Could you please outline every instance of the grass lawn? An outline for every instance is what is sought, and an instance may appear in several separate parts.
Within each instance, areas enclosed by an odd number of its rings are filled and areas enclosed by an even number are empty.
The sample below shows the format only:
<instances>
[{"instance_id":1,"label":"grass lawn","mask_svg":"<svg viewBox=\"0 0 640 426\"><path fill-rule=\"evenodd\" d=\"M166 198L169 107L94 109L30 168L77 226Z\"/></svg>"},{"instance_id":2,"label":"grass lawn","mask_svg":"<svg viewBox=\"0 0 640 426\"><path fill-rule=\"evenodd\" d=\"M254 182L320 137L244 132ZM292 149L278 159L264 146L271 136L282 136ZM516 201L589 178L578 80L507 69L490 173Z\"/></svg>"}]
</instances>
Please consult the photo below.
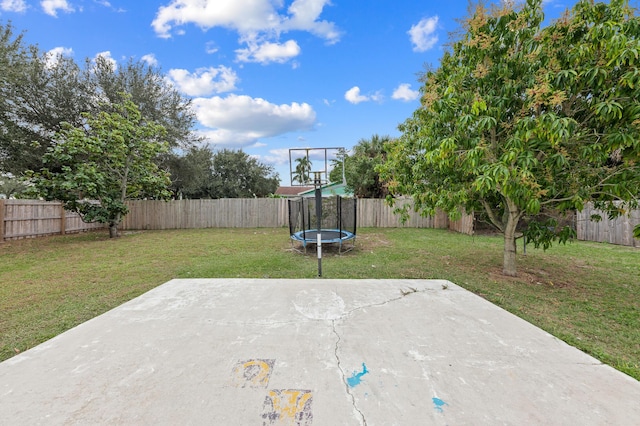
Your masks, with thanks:
<instances>
[{"instance_id":1,"label":"grass lawn","mask_svg":"<svg viewBox=\"0 0 640 426\"><path fill-rule=\"evenodd\" d=\"M469 236L434 229L359 229L355 250L341 256L324 247L323 278L432 278L447 279L483 297L640 381L640 249L596 243L574 242L565 246L555 246L546 252L528 247L526 256L518 255L519 277L502 277L502 238L495 236ZM310 278L317 276L317 259L312 251L307 256L292 252L287 229L219 229L131 232L111 241L106 231L0 243L0 360L5 360L173 278L207 277Z\"/></svg>"}]
</instances>

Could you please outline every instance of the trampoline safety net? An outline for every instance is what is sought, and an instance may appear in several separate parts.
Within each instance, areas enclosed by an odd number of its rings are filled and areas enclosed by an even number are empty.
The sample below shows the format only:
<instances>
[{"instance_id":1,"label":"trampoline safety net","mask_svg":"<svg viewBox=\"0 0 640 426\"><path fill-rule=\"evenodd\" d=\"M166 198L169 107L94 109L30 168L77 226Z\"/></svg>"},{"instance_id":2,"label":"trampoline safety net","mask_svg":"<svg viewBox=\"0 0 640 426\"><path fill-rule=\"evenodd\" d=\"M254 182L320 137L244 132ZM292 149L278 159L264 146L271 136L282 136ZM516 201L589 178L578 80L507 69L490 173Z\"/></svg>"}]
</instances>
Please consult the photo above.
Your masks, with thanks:
<instances>
[{"instance_id":1,"label":"trampoline safety net","mask_svg":"<svg viewBox=\"0 0 640 426\"><path fill-rule=\"evenodd\" d=\"M323 243L341 243L347 240L354 240L356 233L356 224L357 216L356 212L357 198L345 198L338 196L322 197L321 239ZM313 243L317 241L317 228L316 199L312 197L301 198L288 200L289 226L291 239L299 241L306 247L306 243Z\"/></svg>"}]
</instances>

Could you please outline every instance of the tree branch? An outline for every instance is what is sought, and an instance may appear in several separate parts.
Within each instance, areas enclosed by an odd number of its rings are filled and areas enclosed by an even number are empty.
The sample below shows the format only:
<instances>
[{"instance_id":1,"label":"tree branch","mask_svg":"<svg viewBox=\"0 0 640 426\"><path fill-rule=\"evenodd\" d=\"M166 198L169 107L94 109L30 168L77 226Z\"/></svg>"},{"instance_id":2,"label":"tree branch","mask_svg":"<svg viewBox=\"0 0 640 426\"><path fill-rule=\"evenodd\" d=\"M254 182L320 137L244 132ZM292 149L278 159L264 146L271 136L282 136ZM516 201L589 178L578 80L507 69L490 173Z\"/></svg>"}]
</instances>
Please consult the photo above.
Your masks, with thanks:
<instances>
[{"instance_id":1,"label":"tree branch","mask_svg":"<svg viewBox=\"0 0 640 426\"><path fill-rule=\"evenodd\" d=\"M502 232L504 232L504 226L500 220L499 221L495 213L489 204L486 200L481 200L481 202L492 224Z\"/></svg>"}]
</instances>

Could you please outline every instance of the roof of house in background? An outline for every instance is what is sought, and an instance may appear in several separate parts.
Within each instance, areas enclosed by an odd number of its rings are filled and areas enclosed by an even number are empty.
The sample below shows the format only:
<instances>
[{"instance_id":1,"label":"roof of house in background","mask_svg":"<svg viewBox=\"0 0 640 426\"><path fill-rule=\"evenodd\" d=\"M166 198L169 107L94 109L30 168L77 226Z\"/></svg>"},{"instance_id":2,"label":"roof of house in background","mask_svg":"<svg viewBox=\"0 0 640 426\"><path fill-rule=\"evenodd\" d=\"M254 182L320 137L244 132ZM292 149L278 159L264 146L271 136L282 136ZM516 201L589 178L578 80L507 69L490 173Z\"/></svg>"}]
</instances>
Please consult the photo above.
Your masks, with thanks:
<instances>
[{"instance_id":1,"label":"roof of house in background","mask_svg":"<svg viewBox=\"0 0 640 426\"><path fill-rule=\"evenodd\" d=\"M276 190L275 195L287 197L295 197L300 196L301 193L314 189L314 186L281 186Z\"/></svg>"},{"instance_id":2,"label":"roof of house in background","mask_svg":"<svg viewBox=\"0 0 640 426\"><path fill-rule=\"evenodd\" d=\"M322 187L322 196L324 197L333 196L337 195L347 197L352 197L354 194L346 189L346 184L342 183L331 183ZM315 188L310 188L310 189L299 193L300 196L306 197L310 197L315 195Z\"/></svg>"}]
</instances>

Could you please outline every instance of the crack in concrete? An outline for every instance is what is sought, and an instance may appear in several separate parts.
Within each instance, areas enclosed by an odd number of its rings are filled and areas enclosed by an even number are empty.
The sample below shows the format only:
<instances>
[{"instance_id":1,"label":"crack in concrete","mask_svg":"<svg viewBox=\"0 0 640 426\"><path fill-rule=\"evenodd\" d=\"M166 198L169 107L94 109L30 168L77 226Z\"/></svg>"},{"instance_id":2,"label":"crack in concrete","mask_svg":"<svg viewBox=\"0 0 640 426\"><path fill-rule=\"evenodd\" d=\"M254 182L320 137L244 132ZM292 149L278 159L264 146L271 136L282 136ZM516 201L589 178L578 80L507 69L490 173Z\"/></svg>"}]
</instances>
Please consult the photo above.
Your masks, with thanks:
<instances>
[{"instance_id":1,"label":"crack in concrete","mask_svg":"<svg viewBox=\"0 0 640 426\"><path fill-rule=\"evenodd\" d=\"M355 397L351 391L347 381L346 375L341 363L341 360L339 354L339 345L341 338L338 332L337 332L335 324L336 320L332 320L332 326L333 332L337 338L335 345L334 352L337 363L338 368L341 374L343 383L345 387L347 393L351 399L353 407L359 414L362 420L362 425L367 426L367 422L363 412L358 408L356 402Z\"/></svg>"},{"instance_id":2,"label":"crack in concrete","mask_svg":"<svg viewBox=\"0 0 640 426\"><path fill-rule=\"evenodd\" d=\"M400 296L386 300L382 302L374 303L354 308L343 314L337 319L331 320L332 330L336 338L334 353L339 371L342 377L342 380L346 391L351 400L354 410L360 415L363 426L367 426L366 418L363 412L358 408L355 396L351 391L341 360L339 353L339 347L342 339L336 328L336 321L344 321L355 312L367 308L383 306L402 299L412 294L427 291L427 289L421 290L409 287L409 290L400 289Z\"/></svg>"},{"instance_id":3,"label":"crack in concrete","mask_svg":"<svg viewBox=\"0 0 640 426\"><path fill-rule=\"evenodd\" d=\"M409 286L409 290L399 289L401 294L401 295L394 298L389 299L382 302L372 303L368 305L359 306L352 309L347 312L340 317L341 320L355 312L361 310L368 308L384 306L391 303L401 300L406 297L413 294L418 293L423 293L429 291L435 291L437 290L427 289L420 290L410 287Z\"/></svg>"}]
</instances>

